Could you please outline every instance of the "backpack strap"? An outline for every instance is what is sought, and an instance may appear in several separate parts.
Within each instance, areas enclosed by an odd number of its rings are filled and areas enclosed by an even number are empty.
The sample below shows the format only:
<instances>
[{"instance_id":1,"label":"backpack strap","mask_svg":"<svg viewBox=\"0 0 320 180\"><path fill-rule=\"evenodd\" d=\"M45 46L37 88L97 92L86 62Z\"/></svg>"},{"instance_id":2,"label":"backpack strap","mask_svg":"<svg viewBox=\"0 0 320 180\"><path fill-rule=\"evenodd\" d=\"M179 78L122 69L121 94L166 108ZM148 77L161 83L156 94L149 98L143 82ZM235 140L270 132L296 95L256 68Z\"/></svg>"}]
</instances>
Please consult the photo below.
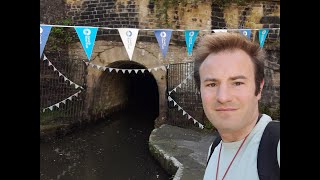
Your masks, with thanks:
<instances>
[{"instance_id":1,"label":"backpack strap","mask_svg":"<svg viewBox=\"0 0 320 180\"><path fill-rule=\"evenodd\" d=\"M259 177L260 180L280 180L280 169L277 158L277 146L280 139L280 122L278 121L272 121L270 122L269 122L264 131L260 142L258 152L257 165Z\"/></svg>"},{"instance_id":2,"label":"backpack strap","mask_svg":"<svg viewBox=\"0 0 320 180\"><path fill-rule=\"evenodd\" d=\"M215 147L219 144L221 140L221 135L220 137L219 133L217 133L217 136L213 142L210 149L210 154L207 160L207 166L208 164L208 163L214 151Z\"/></svg>"}]
</instances>

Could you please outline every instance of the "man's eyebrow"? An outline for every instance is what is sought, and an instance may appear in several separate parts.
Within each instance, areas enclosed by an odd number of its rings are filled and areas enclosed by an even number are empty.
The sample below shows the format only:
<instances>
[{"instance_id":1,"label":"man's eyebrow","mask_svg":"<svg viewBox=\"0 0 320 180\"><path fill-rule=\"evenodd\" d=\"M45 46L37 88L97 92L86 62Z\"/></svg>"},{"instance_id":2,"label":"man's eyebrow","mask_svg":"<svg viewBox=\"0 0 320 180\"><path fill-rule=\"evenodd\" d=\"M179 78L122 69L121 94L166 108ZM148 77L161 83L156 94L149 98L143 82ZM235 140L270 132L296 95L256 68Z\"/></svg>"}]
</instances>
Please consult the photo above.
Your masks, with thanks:
<instances>
[{"instance_id":1,"label":"man's eyebrow","mask_svg":"<svg viewBox=\"0 0 320 180\"><path fill-rule=\"evenodd\" d=\"M213 81L214 82L219 81L217 79L213 78L206 78L204 81L204 82L209 81Z\"/></svg>"},{"instance_id":2,"label":"man's eyebrow","mask_svg":"<svg viewBox=\"0 0 320 180\"><path fill-rule=\"evenodd\" d=\"M232 80L242 79L246 79L248 78L242 75L238 75L240 76L236 76L229 78Z\"/></svg>"}]
</instances>

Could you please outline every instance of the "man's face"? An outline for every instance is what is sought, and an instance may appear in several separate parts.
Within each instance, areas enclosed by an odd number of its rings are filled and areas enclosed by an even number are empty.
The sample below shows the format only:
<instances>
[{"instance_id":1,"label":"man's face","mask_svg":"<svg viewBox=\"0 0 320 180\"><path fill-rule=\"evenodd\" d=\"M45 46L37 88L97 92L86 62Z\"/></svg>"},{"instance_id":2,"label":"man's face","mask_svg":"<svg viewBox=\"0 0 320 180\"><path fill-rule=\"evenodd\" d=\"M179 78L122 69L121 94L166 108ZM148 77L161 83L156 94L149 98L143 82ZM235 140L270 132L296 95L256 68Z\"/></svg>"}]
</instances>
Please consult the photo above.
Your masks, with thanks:
<instances>
[{"instance_id":1,"label":"man's face","mask_svg":"<svg viewBox=\"0 0 320 180\"><path fill-rule=\"evenodd\" d=\"M200 80L201 84L200 89L202 101L205 113L210 122L219 130L228 131L238 131L253 122L258 115L258 101L261 97L261 92L255 97L255 89L254 68L250 58L243 50L233 50L231 51L223 51L217 54L210 54L204 61L199 68ZM262 89L263 84L262 82L261 87Z\"/></svg>"}]
</instances>

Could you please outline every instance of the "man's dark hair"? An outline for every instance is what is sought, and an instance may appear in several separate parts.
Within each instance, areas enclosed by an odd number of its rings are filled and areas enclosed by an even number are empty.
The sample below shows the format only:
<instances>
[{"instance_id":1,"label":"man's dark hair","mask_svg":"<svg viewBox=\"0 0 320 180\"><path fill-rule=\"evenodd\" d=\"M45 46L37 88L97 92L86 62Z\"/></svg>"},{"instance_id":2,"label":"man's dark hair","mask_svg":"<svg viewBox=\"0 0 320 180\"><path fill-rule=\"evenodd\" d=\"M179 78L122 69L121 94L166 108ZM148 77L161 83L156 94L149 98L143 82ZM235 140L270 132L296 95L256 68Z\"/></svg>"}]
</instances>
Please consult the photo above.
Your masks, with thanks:
<instances>
[{"instance_id":1,"label":"man's dark hair","mask_svg":"<svg viewBox=\"0 0 320 180\"><path fill-rule=\"evenodd\" d=\"M250 57L253 63L254 67L255 87L256 85L255 95L258 95L260 91L260 84L264 78L264 62L266 57L265 52L259 45L248 40L245 36L238 33L227 33L222 32L218 33L214 33L203 37L198 44L195 50L194 74L194 76L197 88L200 90L200 80L199 69L204 60L212 53L216 54L220 52L233 50L240 49L247 53Z\"/></svg>"}]
</instances>

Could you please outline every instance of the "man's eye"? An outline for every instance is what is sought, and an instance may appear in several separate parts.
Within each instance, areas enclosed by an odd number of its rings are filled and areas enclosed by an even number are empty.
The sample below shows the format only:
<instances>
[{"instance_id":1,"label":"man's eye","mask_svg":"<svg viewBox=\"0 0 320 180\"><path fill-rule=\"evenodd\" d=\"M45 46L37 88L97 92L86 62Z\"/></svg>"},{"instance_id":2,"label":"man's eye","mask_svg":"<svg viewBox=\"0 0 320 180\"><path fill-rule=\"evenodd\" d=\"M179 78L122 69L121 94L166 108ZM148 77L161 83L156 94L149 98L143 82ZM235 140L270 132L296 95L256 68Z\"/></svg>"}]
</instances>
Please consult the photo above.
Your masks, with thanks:
<instances>
[{"instance_id":1,"label":"man's eye","mask_svg":"<svg viewBox=\"0 0 320 180\"><path fill-rule=\"evenodd\" d=\"M211 83L206 85L208 87L215 87L217 85L215 83Z\"/></svg>"},{"instance_id":2,"label":"man's eye","mask_svg":"<svg viewBox=\"0 0 320 180\"><path fill-rule=\"evenodd\" d=\"M245 83L241 82L235 82L234 84L237 86L239 86Z\"/></svg>"}]
</instances>

